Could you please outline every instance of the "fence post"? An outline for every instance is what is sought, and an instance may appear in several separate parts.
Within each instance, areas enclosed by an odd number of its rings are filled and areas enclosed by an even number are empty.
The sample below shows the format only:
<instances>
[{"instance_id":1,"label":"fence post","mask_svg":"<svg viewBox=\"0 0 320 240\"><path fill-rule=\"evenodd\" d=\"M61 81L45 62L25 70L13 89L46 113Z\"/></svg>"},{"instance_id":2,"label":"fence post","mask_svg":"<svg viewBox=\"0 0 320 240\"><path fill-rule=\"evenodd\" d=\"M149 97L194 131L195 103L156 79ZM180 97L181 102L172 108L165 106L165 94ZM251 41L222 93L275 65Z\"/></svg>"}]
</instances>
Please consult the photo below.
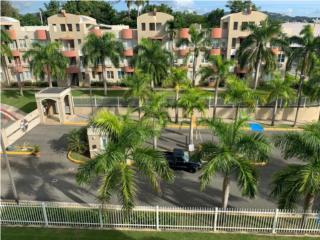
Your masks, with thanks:
<instances>
[{"instance_id":1,"label":"fence post","mask_svg":"<svg viewBox=\"0 0 320 240\"><path fill-rule=\"evenodd\" d=\"M100 204L99 209L99 214L100 228L103 228L103 224L102 211L102 207Z\"/></svg>"},{"instance_id":2,"label":"fence post","mask_svg":"<svg viewBox=\"0 0 320 240\"><path fill-rule=\"evenodd\" d=\"M95 97L94 95L94 104L96 108L97 106L96 95Z\"/></svg>"},{"instance_id":3,"label":"fence post","mask_svg":"<svg viewBox=\"0 0 320 240\"><path fill-rule=\"evenodd\" d=\"M45 202L42 202L42 206L43 214L46 228L48 225L48 220L47 215Z\"/></svg>"},{"instance_id":4,"label":"fence post","mask_svg":"<svg viewBox=\"0 0 320 240\"><path fill-rule=\"evenodd\" d=\"M120 106L120 99L121 98L117 97L117 106L119 112Z\"/></svg>"},{"instance_id":5,"label":"fence post","mask_svg":"<svg viewBox=\"0 0 320 240\"><path fill-rule=\"evenodd\" d=\"M159 231L160 230L159 223L159 207L157 204L156 209L156 230Z\"/></svg>"},{"instance_id":6,"label":"fence post","mask_svg":"<svg viewBox=\"0 0 320 240\"><path fill-rule=\"evenodd\" d=\"M275 211L273 223L272 229L272 233L275 234L276 232L277 225L278 215L278 209L275 210Z\"/></svg>"},{"instance_id":7,"label":"fence post","mask_svg":"<svg viewBox=\"0 0 320 240\"><path fill-rule=\"evenodd\" d=\"M218 211L218 209L219 208L215 207L214 216L214 232L216 232L217 226Z\"/></svg>"}]
</instances>

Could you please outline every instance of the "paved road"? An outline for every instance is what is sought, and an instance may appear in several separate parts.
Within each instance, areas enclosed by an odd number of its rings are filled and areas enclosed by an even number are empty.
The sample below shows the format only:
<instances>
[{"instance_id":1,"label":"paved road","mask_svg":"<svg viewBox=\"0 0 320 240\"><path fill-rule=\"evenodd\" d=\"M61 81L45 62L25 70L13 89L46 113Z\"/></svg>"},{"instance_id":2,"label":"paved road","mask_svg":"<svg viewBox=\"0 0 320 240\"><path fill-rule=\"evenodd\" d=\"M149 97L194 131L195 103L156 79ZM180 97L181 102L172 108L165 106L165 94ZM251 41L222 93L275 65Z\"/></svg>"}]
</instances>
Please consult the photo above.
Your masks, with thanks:
<instances>
[{"instance_id":1,"label":"paved road","mask_svg":"<svg viewBox=\"0 0 320 240\"><path fill-rule=\"evenodd\" d=\"M47 126L39 125L18 141L16 144L21 144L25 142L32 144L39 144L41 149L41 155L39 159L32 156L11 156L9 157L20 198L26 200L80 202L98 202L95 196L98 184L98 181L88 186L79 186L75 181L75 174L78 166L67 160L66 155L67 140L66 142L67 133L77 127L71 126ZM204 192L199 192L199 173L193 174L180 171L176 171L176 181L172 185L163 184L163 193L159 195L155 193L145 179L141 177L137 180L138 192L136 199L138 205L195 206L220 206L222 179L218 174ZM279 153L276 149L272 155L271 161L267 166L259 168L260 178L259 193L255 199L251 199L243 198L234 181L231 184L231 192L229 205L232 207L251 208L273 208L277 206L269 197L269 186L272 174L277 170L286 165L288 161L282 160ZM159 142L161 149L171 149L174 147L184 147L188 130L178 130L165 130ZM1 188L2 186L1 198L7 199L12 197L10 190L8 177L4 163L1 160ZM202 130L197 141L213 138L206 130ZM114 204L118 203L115 195L110 202Z\"/></svg>"}]
</instances>

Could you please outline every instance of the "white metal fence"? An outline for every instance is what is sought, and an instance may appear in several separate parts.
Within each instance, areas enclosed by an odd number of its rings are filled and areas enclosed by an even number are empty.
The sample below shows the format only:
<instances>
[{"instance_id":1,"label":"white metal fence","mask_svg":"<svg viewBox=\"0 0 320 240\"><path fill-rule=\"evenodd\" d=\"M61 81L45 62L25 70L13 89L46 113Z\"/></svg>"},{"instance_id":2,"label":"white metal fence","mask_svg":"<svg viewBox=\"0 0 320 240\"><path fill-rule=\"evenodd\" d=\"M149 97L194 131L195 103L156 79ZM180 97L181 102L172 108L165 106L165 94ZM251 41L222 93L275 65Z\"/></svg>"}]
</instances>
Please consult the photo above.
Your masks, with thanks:
<instances>
[{"instance_id":1,"label":"white metal fence","mask_svg":"<svg viewBox=\"0 0 320 240\"><path fill-rule=\"evenodd\" d=\"M23 201L19 203L2 201L0 205L1 213L1 224L6 225L29 225L75 227L134 229L175 230L210 231L243 232L278 233L303 234L320 234L320 212L314 212L306 214L299 212L286 210L258 209L236 209L202 208L154 207L149 206L143 207L136 207L130 211L123 210L121 206L94 204L60 203L52 202L43 202Z\"/></svg>"},{"instance_id":2,"label":"white metal fence","mask_svg":"<svg viewBox=\"0 0 320 240\"><path fill-rule=\"evenodd\" d=\"M73 97L73 100L76 107L91 107L89 106L98 107L138 107L138 99L134 98L125 99L124 97L112 97L94 96L92 98L84 96L86 97ZM307 107L320 106L320 102L315 101L311 101L308 97L304 97L301 99L300 106ZM285 107L297 107L297 100L293 100L286 106L284 106L284 102L280 98L278 101L278 108ZM235 107L231 102L230 104L224 103L224 99L219 97L217 104L218 107ZM175 106L175 97L168 97L168 106ZM264 104L266 103L260 104L262 103L257 102L257 106L262 107L273 107L274 103L270 103ZM208 108L214 107L214 98L209 96L208 101ZM244 103L242 107L245 107Z\"/></svg>"}]
</instances>

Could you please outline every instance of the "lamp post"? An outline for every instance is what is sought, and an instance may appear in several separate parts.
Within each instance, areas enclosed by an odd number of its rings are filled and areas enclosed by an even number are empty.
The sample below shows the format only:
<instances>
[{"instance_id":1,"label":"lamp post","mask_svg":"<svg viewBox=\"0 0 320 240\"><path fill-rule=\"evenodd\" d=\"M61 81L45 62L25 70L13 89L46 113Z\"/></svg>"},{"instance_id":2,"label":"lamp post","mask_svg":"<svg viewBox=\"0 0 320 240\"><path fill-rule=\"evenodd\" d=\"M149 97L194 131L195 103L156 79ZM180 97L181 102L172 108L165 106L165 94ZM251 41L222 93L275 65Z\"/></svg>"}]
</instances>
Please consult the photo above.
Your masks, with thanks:
<instances>
[{"instance_id":1,"label":"lamp post","mask_svg":"<svg viewBox=\"0 0 320 240\"><path fill-rule=\"evenodd\" d=\"M15 183L12 175L11 168L6 152L6 150L3 139L2 134L0 134L1 136L1 143L2 155L5 161L6 166L8 170L8 173L11 184L14 197L16 202L19 203L19 200L15 185Z\"/></svg>"}]
</instances>

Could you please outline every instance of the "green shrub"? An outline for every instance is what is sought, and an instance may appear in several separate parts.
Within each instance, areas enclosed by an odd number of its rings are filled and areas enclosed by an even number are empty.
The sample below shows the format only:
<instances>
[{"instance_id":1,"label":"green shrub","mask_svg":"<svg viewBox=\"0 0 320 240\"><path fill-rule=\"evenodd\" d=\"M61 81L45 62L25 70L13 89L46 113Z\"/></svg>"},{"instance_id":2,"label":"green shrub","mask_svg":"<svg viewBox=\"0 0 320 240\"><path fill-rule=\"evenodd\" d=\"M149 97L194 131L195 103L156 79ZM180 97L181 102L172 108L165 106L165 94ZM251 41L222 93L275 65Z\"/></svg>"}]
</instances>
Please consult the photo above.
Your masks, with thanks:
<instances>
[{"instance_id":1,"label":"green shrub","mask_svg":"<svg viewBox=\"0 0 320 240\"><path fill-rule=\"evenodd\" d=\"M87 134L87 129L86 127L82 127L82 128L72 130L69 134L67 138L68 140L68 150L71 151L82 154L84 154L88 153L89 149L88 139Z\"/></svg>"}]
</instances>

